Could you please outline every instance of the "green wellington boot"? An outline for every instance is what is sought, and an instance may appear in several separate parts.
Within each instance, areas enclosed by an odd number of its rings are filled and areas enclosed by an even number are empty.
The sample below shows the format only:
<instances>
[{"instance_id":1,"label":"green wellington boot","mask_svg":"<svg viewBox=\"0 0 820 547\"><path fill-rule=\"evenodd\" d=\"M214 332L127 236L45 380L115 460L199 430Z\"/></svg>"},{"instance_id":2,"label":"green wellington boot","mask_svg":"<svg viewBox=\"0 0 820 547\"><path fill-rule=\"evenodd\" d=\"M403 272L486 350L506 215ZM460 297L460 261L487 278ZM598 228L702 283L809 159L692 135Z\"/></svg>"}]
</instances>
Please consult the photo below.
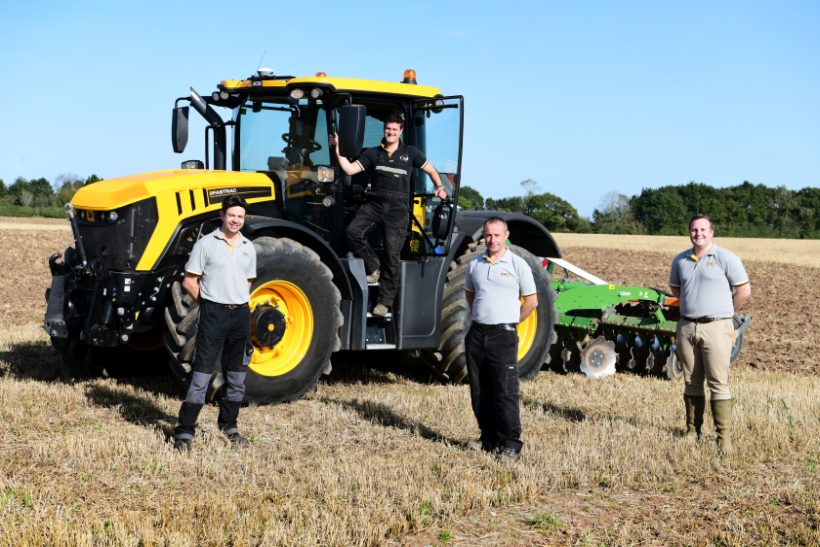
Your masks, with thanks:
<instances>
[{"instance_id":1,"label":"green wellington boot","mask_svg":"<svg viewBox=\"0 0 820 547\"><path fill-rule=\"evenodd\" d=\"M731 439L732 407L734 402L730 399L724 400L711 401L711 408L716 430L718 451L722 455L728 455L732 454L733 450Z\"/></svg>"},{"instance_id":2,"label":"green wellington boot","mask_svg":"<svg viewBox=\"0 0 820 547\"><path fill-rule=\"evenodd\" d=\"M684 395L686 411L686 428L685 437L695 437L698 441L701 438L702 426L704 418L705 408L705 398L701 396Z\"/></svg>"}]
</instances>

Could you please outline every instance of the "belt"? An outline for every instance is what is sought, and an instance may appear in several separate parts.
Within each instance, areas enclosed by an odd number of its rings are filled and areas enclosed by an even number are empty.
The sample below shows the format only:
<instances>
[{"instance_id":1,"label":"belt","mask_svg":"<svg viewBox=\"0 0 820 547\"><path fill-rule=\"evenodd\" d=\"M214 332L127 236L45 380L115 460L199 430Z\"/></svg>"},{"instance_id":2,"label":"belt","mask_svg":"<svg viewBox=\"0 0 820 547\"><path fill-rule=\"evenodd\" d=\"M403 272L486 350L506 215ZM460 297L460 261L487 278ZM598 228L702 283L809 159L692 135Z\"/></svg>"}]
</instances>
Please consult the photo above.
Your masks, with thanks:
<instances>
[{"instance_id":1,"label":"belt","mask_svg":"<svg viewBox=\"0 0 820 547\"><path fill-rule=\"evenodd\" d=\"M681 318L685 320L696 323L711 323L711 322L723 320L729 318L713 317L700 317L696 318L684 316Z\"/></svg>"},{"instance_id":2,"label":"belt","mask_svg":"<svg viewBox=\"0 0 820 547\"><path fill-rule=\"evenodd\" d=\"M237 304L227 304L219 303L208 300L203 299L202 302L206 302L207 304L221 307L227 309L232 309L230 310L237 309L247 307L249 303Z\"/></svg>"},{"instance_id":3,"label":"belt","mask_svg":"<svg viewBox=\"0 0 820 547\"><path fill-rule=\"evenodd\" d=\"M486 324L479 323L473 321L472 326L479 330L487 331L494 330L498 330L515 331L517 326L515 323Z\"/></svg>"}]
</instances>

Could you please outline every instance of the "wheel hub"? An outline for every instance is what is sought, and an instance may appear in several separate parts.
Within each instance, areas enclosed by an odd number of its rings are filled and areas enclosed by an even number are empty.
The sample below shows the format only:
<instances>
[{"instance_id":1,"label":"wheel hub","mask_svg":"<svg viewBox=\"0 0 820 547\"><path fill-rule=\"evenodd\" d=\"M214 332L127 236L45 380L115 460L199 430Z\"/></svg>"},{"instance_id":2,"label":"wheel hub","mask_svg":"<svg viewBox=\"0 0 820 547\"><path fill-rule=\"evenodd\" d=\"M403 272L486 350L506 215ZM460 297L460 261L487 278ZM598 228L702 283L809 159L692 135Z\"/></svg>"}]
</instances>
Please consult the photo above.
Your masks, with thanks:
<instances>
[{"instance_id":1,"label":"wheel hub","mask_svg":"<svg viewBox=\"0 0 820 547\"><path fill-rule=\"evenodd\" d=\"M285 316L275 307L267 305L259 305L253 311L251 317L251 333L254 344L259 347L274 348L283 338L286 331L286 323Z\"/></svg>"}]
</instances>

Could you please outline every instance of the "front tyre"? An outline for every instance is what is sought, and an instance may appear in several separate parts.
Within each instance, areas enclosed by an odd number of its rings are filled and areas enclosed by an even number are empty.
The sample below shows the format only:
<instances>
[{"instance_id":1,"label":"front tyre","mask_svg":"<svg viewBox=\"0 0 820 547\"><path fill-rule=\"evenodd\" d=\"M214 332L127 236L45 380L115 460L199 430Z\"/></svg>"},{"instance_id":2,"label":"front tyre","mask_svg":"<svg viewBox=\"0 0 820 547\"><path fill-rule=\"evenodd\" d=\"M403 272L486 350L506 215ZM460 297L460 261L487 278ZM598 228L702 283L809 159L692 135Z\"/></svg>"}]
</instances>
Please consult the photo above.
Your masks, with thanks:
<instances>
[{"instance_id":1,"label":"front tyre","mask_svg":"<svg viewBox=\"0 0 820 547\"><path fill-rule=\"evenodd\" d=\"M257 277L251 289L251 336L254 348L245 382L247 401L262 403L276 403L298 399L308 391L314 389L319 377L331 371L330 355L340 347L339 332L343 319L340 309L341 295L332 281L332 273L313 250L287 238L260 237L254 241L257 255Z\"/></svg>"}]
</instances>

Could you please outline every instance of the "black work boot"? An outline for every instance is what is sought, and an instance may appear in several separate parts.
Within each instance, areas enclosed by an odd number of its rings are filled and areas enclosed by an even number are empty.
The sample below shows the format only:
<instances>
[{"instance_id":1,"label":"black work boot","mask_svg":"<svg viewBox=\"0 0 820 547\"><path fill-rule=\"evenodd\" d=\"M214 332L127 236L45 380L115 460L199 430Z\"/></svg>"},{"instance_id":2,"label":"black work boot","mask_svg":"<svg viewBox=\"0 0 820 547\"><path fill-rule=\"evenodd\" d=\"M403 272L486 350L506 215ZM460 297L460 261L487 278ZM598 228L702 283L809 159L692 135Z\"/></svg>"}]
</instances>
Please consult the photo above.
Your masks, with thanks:
<instances>
[{"instance_id":1,"label":"black work boot","mask_svg":"<svg viewBox=\"0 0 820 547\"><path fill-rule=\"evenodd\" d=\"M174 450L185 453L190 452L192 443L191 439L184 438L182 439L175 439L174 444Z\"/></svg>"}]
</instances>

